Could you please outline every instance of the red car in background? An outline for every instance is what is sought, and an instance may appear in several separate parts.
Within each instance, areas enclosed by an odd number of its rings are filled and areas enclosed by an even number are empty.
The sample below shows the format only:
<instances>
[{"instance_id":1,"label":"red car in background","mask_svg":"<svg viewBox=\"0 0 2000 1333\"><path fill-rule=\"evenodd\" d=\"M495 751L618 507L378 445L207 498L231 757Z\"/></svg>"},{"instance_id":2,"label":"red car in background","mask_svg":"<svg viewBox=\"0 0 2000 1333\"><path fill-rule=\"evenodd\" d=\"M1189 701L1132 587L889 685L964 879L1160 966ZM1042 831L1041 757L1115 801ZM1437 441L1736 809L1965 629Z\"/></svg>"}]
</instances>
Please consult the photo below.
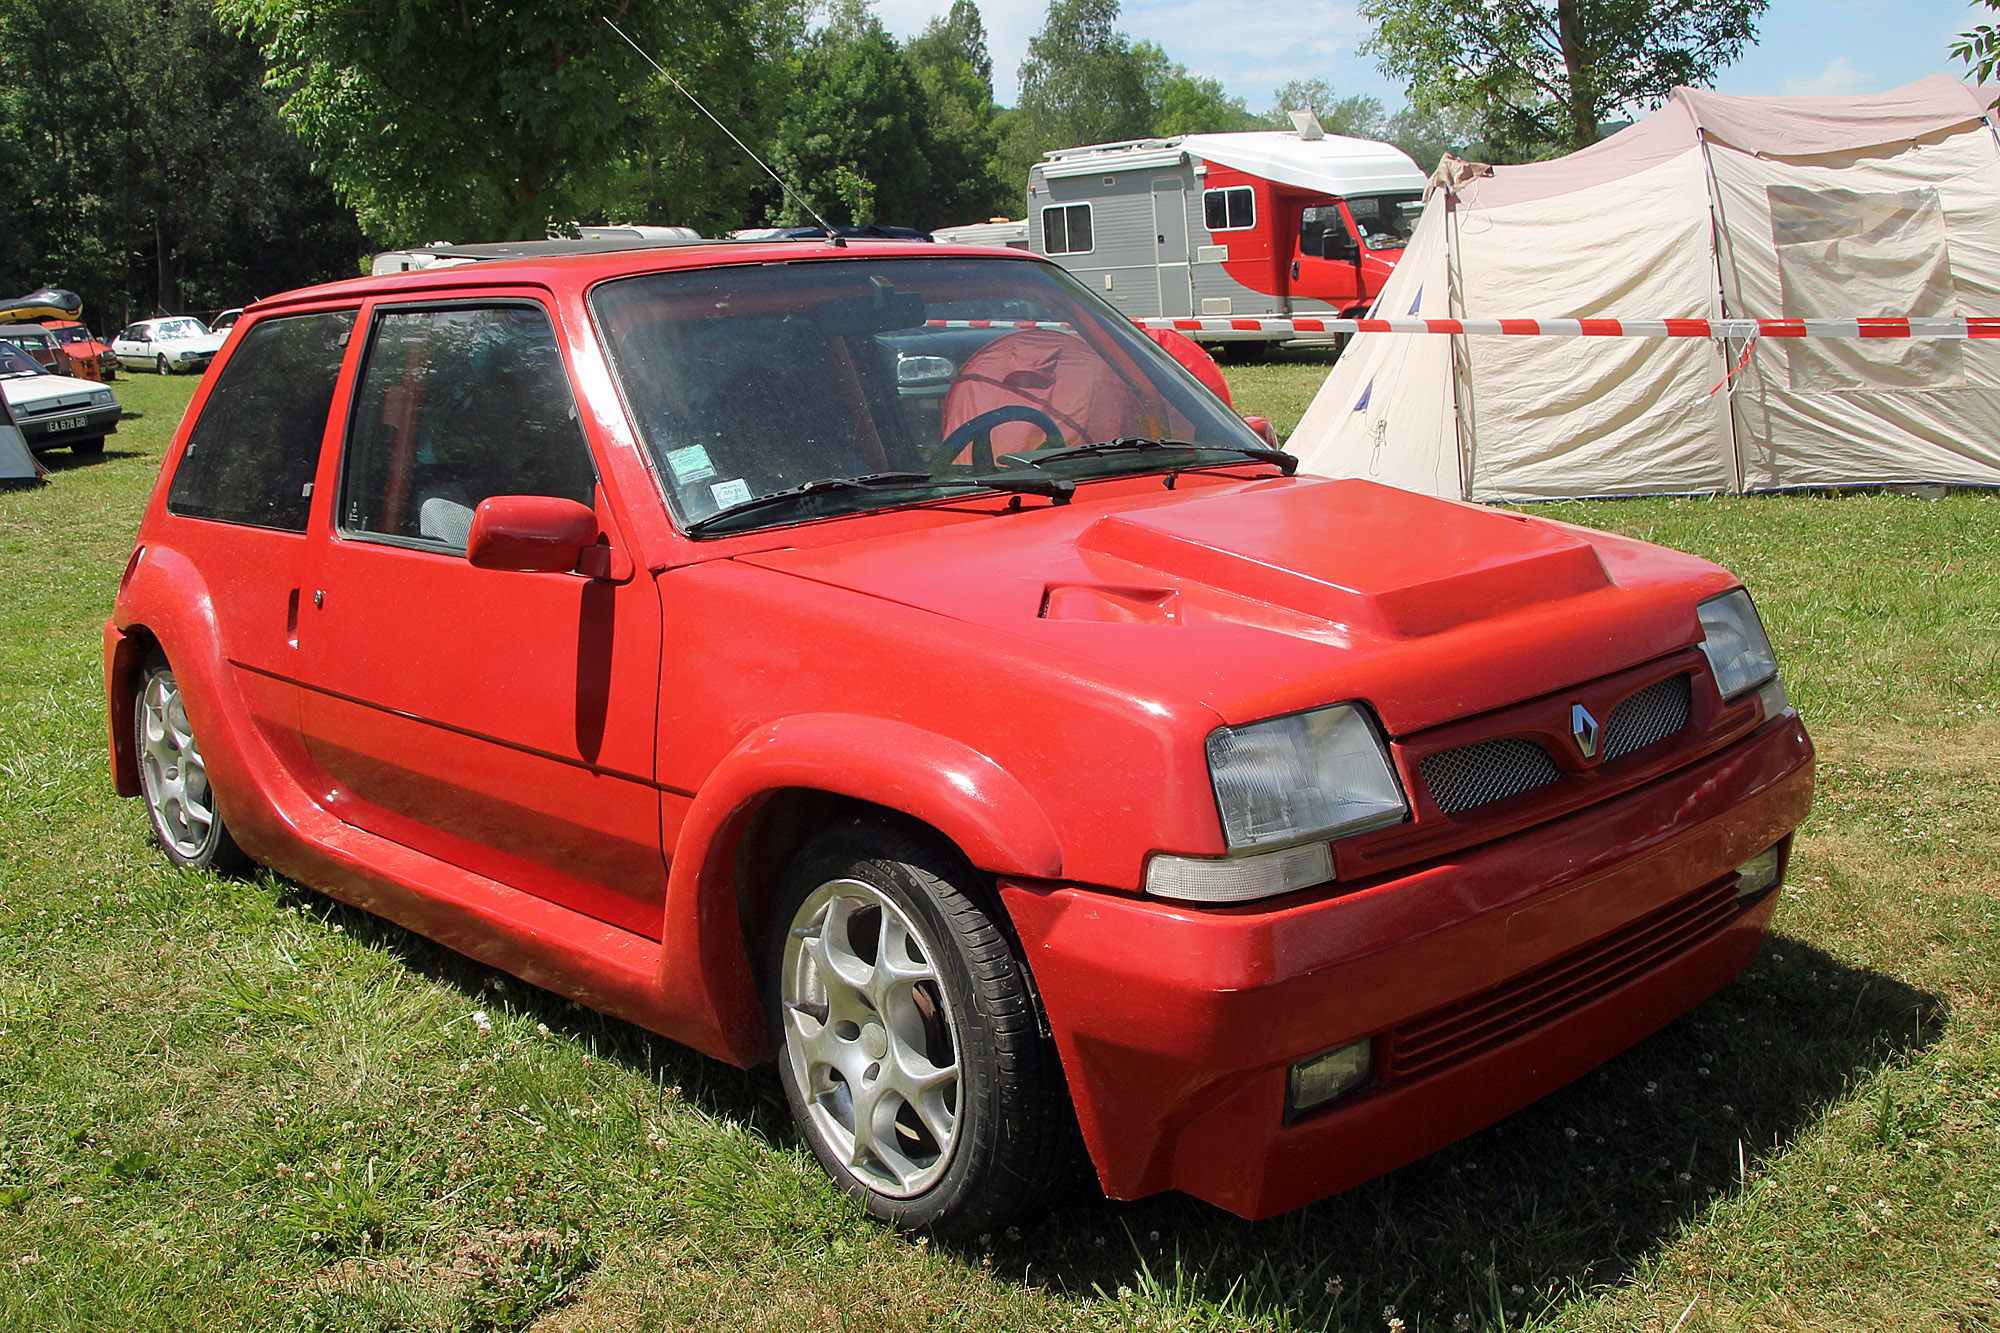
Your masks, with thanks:
<instances>
[{"instance_id":1,"label":"red car in background","mask_svg":"<svg viewBox=\"0 0 2000 1333\"><path fill-rule=\"evenodd\" d=\"M739 1065L774 1059L805 1141L835 1181L895 1225L973 1236L1035 1206L1060 1184L1075 1126L1110 1196L1180 1189L1251 1218L1293 1208L1426 1154L1559 1087L1695 1005L1757 956L1812 785L1813 752L1742 582L1714 564L1619 536L1355 482L1305 478L1134 325L1065 271L1029 255L925 243L708 243L435 268L293 292L250 306L194 397L166 457L103 635L113 774L176 864L225 869L255 860L510 972Z\"/></svg>"},{"instance_id":2,"label":"red car in background","mask_svg":"<svg viewBox=\"0 0 2000 1333\"><path fill-rule=\"evenodd\" d=\"M99 382L109 382L116 379L117 360L108 344L101 341L87 326L75 321L43 320L42 324L62 347L69 357L76 377Z\"/></svg>"}]
</instances>

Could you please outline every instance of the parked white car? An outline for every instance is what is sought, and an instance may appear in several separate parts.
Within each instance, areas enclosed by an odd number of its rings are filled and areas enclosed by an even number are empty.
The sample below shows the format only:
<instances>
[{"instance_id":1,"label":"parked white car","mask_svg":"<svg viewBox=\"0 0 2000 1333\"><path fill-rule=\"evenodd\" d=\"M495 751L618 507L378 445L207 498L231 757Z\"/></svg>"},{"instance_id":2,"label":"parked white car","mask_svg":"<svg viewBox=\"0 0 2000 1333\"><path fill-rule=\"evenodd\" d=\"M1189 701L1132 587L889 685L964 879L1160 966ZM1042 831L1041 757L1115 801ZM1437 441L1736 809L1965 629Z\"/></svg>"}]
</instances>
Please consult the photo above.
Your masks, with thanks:
<instances>
[{"instance_id":1,"label":"parked white car","mask_svg":"<svg viewBox=\"0 0 2000 1333\"><path fill-rule=\"evenodd\" d=\"M112 340L113 351L122 366L135 369L151 368L162 374L204 370L226 339L226 333L211 332L201 320L192 316L172 316L140 321L128 326Z\"/></svg>"},{"instance_id":2,"label":"parked white car","mask_svg":"<svg viewBox=\"0 0 2000 1333\"><path fill-rule=\"evenodd\" d=\"M112 390L96 383L50 373L12 342L0 342L0 393L29 448L39 451L66 446L79 455L101 453L106 435L115 432L122 411Z\"/></svg>"}]
</instances>

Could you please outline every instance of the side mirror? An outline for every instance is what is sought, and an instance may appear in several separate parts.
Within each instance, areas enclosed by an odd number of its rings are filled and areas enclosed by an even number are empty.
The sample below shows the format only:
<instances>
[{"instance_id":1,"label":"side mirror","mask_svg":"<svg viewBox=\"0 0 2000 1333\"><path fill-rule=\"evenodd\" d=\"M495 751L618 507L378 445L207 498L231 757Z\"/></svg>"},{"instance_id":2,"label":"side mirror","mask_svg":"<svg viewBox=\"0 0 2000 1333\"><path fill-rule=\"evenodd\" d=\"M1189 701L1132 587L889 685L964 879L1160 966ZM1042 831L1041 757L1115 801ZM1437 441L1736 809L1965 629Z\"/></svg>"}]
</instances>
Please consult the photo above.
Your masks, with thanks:
<instances>
[{"instance_id":1,"label":"side mirror","mask_svg":"<svg viewBox=\"0 0 2000 1333\"><path fill-rule=\"evenodd\" d=\"M467 541L467 561L475 567L507 571L568 573L576 570L583 549L596 544L599 528L594 511L577 501L550 496L492 496L476 506Z\"/></svg>"}]
</instances>

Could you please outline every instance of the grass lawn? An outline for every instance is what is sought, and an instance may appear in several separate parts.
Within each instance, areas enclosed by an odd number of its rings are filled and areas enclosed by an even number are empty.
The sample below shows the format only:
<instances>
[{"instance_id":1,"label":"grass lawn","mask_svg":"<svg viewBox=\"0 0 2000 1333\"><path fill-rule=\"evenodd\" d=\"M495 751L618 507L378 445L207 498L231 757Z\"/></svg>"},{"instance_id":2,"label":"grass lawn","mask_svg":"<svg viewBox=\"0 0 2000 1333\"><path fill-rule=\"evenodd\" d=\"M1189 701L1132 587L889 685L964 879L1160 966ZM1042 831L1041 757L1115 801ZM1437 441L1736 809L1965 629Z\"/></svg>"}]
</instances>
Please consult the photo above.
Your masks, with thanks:
<instances>
[{"instance_id":1,"label":"grass lawn","mask_svg":"<svg viewBox=\"0 0 2000 1333\"><path fill-rule=\"evenodd\" d=\"M1562 504L1537 511L1689 548L1735 567L1756 595L1821 753L1820 785L1764 959L1716 998L1592 1076L1447 1151L1324 1203L1256 1225L1175 1196L1119 1205L1083 1193L1045 1221L961 1250L887 1235L835 1194L791 1132L773 1076L736 1071L574 1006L273 876L238 882L173 871L148 843L142 808L111 795L106 776L97 636L166 442L195 381L139 375L116 382L129 414L101 461L56 456L50 485L0 494L0 1330L113 1330L1108 1329L1651 1329L1990 1329L2000 1320L2000 612L2000 495L1801 497ZM1292 426L1324 371L1324 357L1302 356L1230 371L1242 406Z\"/></svg>"}]
</instances>

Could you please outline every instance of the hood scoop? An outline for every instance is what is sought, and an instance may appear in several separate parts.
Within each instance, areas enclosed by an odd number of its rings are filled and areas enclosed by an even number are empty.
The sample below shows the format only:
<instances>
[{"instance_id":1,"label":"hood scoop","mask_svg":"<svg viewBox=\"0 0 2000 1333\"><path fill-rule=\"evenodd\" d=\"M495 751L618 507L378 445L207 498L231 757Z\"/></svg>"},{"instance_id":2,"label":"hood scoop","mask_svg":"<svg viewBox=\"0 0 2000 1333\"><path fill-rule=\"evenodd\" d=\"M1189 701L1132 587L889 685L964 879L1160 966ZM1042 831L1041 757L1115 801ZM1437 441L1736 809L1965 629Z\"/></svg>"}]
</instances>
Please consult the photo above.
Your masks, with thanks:
<instances>
[{"instance_id":1,"label":"hood scoop","mask_svg":"<svg viewBox=\"0 0 2000 1333\"><path fill-rule=\"evenodd\" d=\"M1112 586L1052 582L1045 589L1039 615L1041 619L1153 625L1178 625L1182 623L1179 593L1171 589Z\"/></svg>"},{"instance_id":2,"label":"hood scoop","mask_svg":"<svg viewBox=\"0 0 2000 1333\"><path fill-rule=\"evenodd\" d=\"M1101 557L1153 573L1171 584L1195 584L1280 607L1377 637L1420 638L1475 620L1574 597L1610 586L1611 580L1592 545L1578 536L1513 515L1445 502L1366 482L1338 481L1240 492L1099 519L1078 536L1078 548L1088 564ZM1138 592L1129 571L1100 566L1106 586L1092 590L1101 597ZM1066 618L1127 619L1124 615L1086 615Z\"/></svg>"}]
</instances>

